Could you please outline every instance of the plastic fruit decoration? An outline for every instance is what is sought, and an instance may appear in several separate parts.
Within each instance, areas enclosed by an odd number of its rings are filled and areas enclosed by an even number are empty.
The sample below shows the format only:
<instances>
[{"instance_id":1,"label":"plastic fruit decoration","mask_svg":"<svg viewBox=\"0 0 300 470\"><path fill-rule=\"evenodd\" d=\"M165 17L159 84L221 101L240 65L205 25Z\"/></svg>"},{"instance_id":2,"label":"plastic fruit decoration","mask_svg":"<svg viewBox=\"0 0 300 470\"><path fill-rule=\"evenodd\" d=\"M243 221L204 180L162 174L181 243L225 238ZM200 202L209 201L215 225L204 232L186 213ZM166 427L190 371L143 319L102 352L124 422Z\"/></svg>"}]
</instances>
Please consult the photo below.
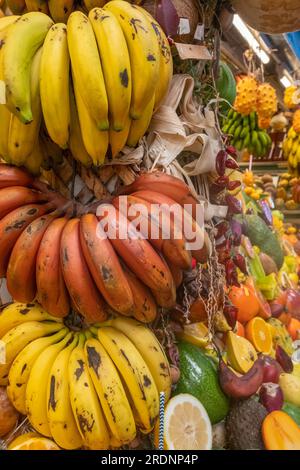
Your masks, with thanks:
<instances>
[{"instance_id":1,"label":"plastic fruit decoration","mask_svg":"<svg viewBox=\"0 0 300 470\"><path fill-rule=\"evenodd\" d=\"M270 353L272 346L272 338L268 324L260 317L255 317L247 323L245 330L246 334L246 337L252 344L258 352L262 352L267 354Z\"/></svg>"},{"instance_id":2,"label":"plastic fruit decoration","mask_svg":"<svg viewBox=\"0 0 300 470\"><path fill-rule=\"evenodd\" d=\"M232 286L230 290L228 295L230 300L234 306L238 308L237 320L243 323L250 321L253 317L257 316L260 308L258 300L256 295L254 291L251 287L242 285L240 287Z\"/></svg>"},{"instance_id":3,"label":"plastic fruit decoration","mask_svg":"<svg viewBox=\"0 0 300 470\"><path fill-rule=\"evenodd\" d=\"M190 308L189 317L191 323L208 320L207 319L207 313L204 301L200 296L199 298L194 301Z\"/></svg>"},{"instance_id":4,"label":"plastic fruit decoration","mask_svg":"<svg viewBox=\"0 0 300 470\"><path fill-rule=\"evenodd\" d=\"M254 348L250 342L246 339L237 335L230 330L227 334L226 344L227 348L227 354L228 360L231 366L237 371L243 374L248 372L248 371L253 365L257 358L257 354Z\"/></svg>"},{"instance_id":5,"label":"plastic fruit decoration","mask_svg":"<svg viewBox=\"0 0 300 470\"><path fill-rule=\"evenodd\" d=\"M262 433L264 444L267 450L300 450L300 429L294 420L285 412L276 410L267 415L262 426Z\"/></svg>"},{"instance_id":6,"label":"plastic fruit decoration","mask_svg":"<svg viewBox=\"0 0 300 470\"><path fill-rule=\"evenodd\" d=\"M298 290L294 289L288 289L287 294L285 309L295 318L300 320L300 293Z\"/></svg>"},{"instance_id":7,"label":"plastic fruit decoration","mask_svg":"<svg viewBox=\"0 0 300 470\"><path fill-rule=\"evenodd\" d=\"M5 387L0 387L0 437L3 437L14 429L17 423L19 415L18 413L12 405L7 395Z\"/></svg>"}]
</instances>

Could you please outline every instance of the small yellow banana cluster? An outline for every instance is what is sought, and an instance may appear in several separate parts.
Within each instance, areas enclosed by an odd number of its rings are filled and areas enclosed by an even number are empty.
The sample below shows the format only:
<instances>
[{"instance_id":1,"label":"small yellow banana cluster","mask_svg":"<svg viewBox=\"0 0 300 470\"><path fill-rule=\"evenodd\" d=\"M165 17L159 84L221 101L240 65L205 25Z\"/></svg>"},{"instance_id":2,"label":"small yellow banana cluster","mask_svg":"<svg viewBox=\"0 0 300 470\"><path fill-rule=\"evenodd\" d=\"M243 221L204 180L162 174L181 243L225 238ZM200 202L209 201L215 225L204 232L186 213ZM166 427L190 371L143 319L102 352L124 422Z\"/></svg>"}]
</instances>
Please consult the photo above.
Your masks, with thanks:
<instances>
[{"instance_id":1,"label":"small yellow banana cluster","mask_svg":"<svg viewBox=\"0 0 300 470\"><path fill-rule=\"evenodd\" d=\"M37 304L22 304L14 303L2 310L0 318L0 337L6 353L5 362L0 364L0 386L7 386L7 393L14 407L21 413L28 416L29 421L36 431L47 437L52 437L61 448L70 450L85 447L93 450L124 446L135 438L138 429L147 434L152 430L159 412L159 392L164 391L167 400L170 396L171 382L169 363L160 344L150 329L136 321L128 318L118 317L98 326L93 326L81 332L74 332L64 325L61 319L52 317Z\"/></svg>"},{"instance_id":2,"label":"small yellow banana cluster","mask_svg":"<svg viewBox=\"0 0 300 470\"><path fill-rule=\"evenodd\" d=\"M289 130L285 139L283 143L283 148L282 146L284 158L287 160L291 169L296 169L300 163L300 133L296 132L293 126L289 129Z\"/></svg>"},{"instance_id":3,"label":"small yellow banana cluster","mask_svg":"<svg viewBox=\"0 0 300 470\"><path fill-rule=\"evenodd\" d=\"M86 166L103 164L106 157L115 157L126 144L134 148L147 130L153 114L164 98L169 88L173 72L172 57L168 41L160 26L146 10L122 0L113 0L101 8L92 8L87 15L81 11L74 11L68 18L67 24L54 22L43 12L32 12L0 19L0 40L3 45L0 56L0 79L5 85L0 91L0 101L7 105L0 105L0 156L17 166L26 165L32 172L37 172L44 158L40 135L42 121L50 138L61 149L69 148L74 158Z\"/></svg>"}]
</instances>

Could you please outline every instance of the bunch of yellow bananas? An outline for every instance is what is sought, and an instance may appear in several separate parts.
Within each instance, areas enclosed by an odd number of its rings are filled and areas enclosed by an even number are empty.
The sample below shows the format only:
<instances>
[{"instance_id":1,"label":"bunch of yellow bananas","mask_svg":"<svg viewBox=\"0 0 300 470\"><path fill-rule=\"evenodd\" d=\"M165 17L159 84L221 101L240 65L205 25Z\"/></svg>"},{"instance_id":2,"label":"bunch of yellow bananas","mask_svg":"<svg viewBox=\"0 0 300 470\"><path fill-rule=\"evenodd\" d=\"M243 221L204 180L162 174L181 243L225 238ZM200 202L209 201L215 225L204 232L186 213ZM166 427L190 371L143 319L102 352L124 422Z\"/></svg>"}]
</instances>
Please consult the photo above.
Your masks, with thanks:
<instances>
[{"instance_id":1,"label":"bunch of yellow bananas","mask_svg":"<svg viewBox=\"0 0 300 470\"><path fill-rule=\"evenodd\" d=\"M291 127L288 132L286 137L283 143L283 148L282 146L284 158L287 160L291 169L296 169L298 165L300 162L300 134L299 134L295 131L293 127Z\"/></svg>"},{"instance_id":2,"label":"bunch of yellow bananas","mask_svg":"<svg viewBox=\"0 0 300 470\"><path fill-rule=\"evenodd\" d=\"M12 403L19 412L27 416L33 427L44 436L52 437L62 449L76 449L84 446L90 449L106 449L127 444L135 438L137 428L147 434L153 429L159 410L159 392L164 390L167 400L170 396L171 382L169 363L160 344L150 329L132 319L117 317L98 327L92 326L88 329L79 333L73 332L63 324L62 320L52 317L37 304L23 304L13 303L1 312L0 321L0 337L5 350L5 362L0 364L0 385L7 386L7 393Z\"/></svg>"},{"instance_id":3,"label":"bunch of yellow bananas","mask_svg":"<svg viewBox=\"0 0 300 470\"><path fill-rule=\"evenodd\" d=\"M63 149L69 148L75 159L86 166L102 164L108 154L114 158L126 144L134 147L147 130L153 113L160 104L168 91L173 72L172 56L167 38L159 25L146 10L122 0L113 0L101 8L92 8L87 17L83 11L74 11L68 18L67 23L53 23L52 19L43 12L37 11L0 19L0 40L2 45L0 57L0 79L3 85L0 89L0 103L7 103L0 106L0 156L16 165L24 165L37 172L43 159L39 135L43 119L48 133L53 142ZM57 5L63 2L52 2Z\"/></svg>"}]
</instances>

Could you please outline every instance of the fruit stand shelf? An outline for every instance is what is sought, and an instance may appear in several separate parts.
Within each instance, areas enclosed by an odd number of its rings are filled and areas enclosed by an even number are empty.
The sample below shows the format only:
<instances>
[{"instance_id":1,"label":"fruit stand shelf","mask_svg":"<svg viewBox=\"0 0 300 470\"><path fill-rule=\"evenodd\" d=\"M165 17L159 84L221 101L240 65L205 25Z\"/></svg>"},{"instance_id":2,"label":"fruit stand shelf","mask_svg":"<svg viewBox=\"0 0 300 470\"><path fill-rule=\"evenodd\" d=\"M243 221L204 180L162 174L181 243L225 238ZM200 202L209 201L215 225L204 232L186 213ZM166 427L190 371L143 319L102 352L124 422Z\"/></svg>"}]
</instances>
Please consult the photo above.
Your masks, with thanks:
<instances>
[{"instance_id":1,"label":"fruit stand shelf","mask_svg":"<svg viewBox=\"0 0 300 470\"><path fill-rule=\"evenodd\" d=\"M277 174L281 172L285 172L286 171L288 167L288 163L285 161L277 161L279 162L272 161L268 162L266 161L263 161L259 162L253 162L252 168L255 172L256 173L275 173ZM249 163L247 162L240 162L239 165L241 169L245 169L249 167Z\"/></svg>"}]
</instances>

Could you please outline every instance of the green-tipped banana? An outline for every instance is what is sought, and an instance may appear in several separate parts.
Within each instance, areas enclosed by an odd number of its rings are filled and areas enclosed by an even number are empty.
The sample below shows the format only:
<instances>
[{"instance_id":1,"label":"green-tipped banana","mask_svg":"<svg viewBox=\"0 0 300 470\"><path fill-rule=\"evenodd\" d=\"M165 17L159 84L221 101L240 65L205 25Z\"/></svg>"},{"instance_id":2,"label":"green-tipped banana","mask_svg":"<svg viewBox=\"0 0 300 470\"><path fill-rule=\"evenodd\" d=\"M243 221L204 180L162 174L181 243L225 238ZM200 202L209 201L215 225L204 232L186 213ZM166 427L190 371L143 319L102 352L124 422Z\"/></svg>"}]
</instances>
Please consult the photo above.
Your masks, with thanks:
<instances>
[{"instance_id":1,"label":"green-tipped banana","mask_svg":"<svg viewBox=\"0 0 300 470\"><path fill-rule=\"evenodd\" d=\"M2 48L3 58L3 67L4 79L6 86L6 98L7 104L12 113L16 114L24 124L29 124L33 119L31 104L30 79L31 64L33 57L44 41L45 37L53 22L47 15L39 12L31 12L22 16L14 23L10 27L5 43Z\"/></svg>"}]
</instances>

